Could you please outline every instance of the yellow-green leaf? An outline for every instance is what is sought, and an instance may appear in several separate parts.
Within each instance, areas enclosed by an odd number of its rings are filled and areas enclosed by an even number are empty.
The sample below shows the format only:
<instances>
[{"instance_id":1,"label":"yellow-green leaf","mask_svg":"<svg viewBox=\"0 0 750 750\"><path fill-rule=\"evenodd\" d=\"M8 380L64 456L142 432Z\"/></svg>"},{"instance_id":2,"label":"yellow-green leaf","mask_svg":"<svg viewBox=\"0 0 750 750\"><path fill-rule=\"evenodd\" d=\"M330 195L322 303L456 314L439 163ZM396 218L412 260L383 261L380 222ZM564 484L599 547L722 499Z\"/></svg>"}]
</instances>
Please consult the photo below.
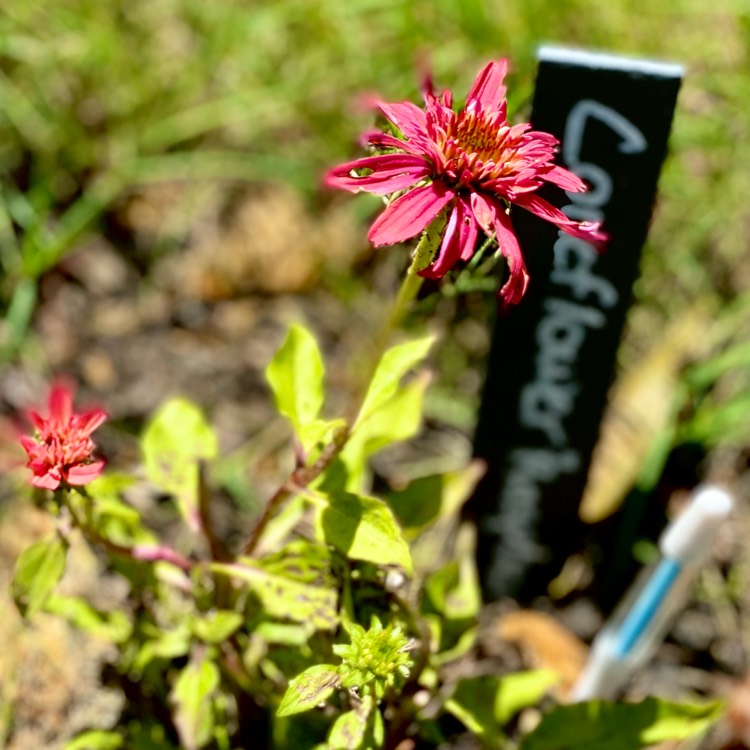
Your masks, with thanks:
<instances>
[{"instance_id":1,"label":"yellow-green leaf","mask_svg":"<svg viewBox=\"0 0 750 750\"><path fill-rule=\"evenodd\" d=\"M60 537L56 535L36 542L24 550L17 559L12 584L12 596L21 614L26 618L30 618L41 609L64 573L66 561L66 545Z\"/></svg>"},{"instance_id":2,"label":"yellow-green leaf","mask_svg":"<svg viewBox=\"0 0 750 750\"><path fill-rule=\"evenodd\" d=\"M412 572L412 561L408 545L389 507L379 499L342 491L334 491L325 496L326 501L321 520L325 540L349 558L371 562L381 565L399 565L408 572Z\"/></svg>"},{"instance_id":3,"label":"yellow-green leaf","mask_svg":"<svg viewBox=\"0 0 750 750\"><path fill-rule=\"evenodd\" d=\"M319 422L317 418L324 402L324 364L317 342L311 333L301 325L296 324L291 326L284 341L266 370L266 377L271 387L277 407L281 413L289 419L305 448L309 450L315 442L315 436L325 431L325 423Z\"/></svg>"},{"instance_id":4,"label":"yellow-green leaf","mask_svg":"<svg viewBox=\"0 0 750 750\"><path fill-rule=\"evenodd\" d=\"M217 456L218 443L215 433L199 408L190 401L178 397L167 401L156 413L146 428L142 440L142 450L147 476L159 488L175 497L183 515L192 528L199 527L197 503L198 495L199 462Z\"/></svg>"},{"instance_id":5,"label":"yellow-green leaf","mask_svg":"<svg viewBox=\"0 0 750 750\"><path fill-rule=\"evenodd\" d=\"M305 711L316 706L327 699L339 684L341 679L336 668L332 665L324 664L310 667L291 680L277 711L277 716L286 716Z\"/></svg>"},{"instance_id":6,"label":"yellow-green leaf","mask_svg":"<svg viewBox=\"0 0 750 750\"><path fill-rule=\"evenodd\" d=\"M683 740L706 731L722 715L722 704L718 702L698 704L675 703L655 698L649 698L639 703L610 703L597 700L584 703L557 706L544 716L539 726L522 740L521 750L620 750L636 750L668 740Z\"/></svg>"}]
</instances>

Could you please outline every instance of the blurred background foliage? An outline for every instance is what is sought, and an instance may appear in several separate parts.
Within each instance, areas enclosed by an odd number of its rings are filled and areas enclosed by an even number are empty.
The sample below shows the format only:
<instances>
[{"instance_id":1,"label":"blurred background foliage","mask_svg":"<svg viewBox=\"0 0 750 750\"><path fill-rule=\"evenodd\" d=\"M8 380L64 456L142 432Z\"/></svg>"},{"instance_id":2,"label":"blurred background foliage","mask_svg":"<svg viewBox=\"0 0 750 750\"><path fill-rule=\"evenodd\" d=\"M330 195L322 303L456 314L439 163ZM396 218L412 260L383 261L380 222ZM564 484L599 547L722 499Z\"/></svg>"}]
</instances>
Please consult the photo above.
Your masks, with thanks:
<instances>
[{"instance_id":1,"label":"blurred background foliage","mask_svg":"<svg viewBox=\"0 0 750 750\"><path fill-rule=\"evenodd\" d=\"M41 278L88 237L101 233L120 240L120 250L133 249L123 211L148 185L284 184L293 188L313 210L333 198L322 196L319 181L323 168L357 153L356 136L373 118L361 105L362 92L377 91L390 100L417 98L422 72L432 70L436 83L464 93L481 65L491 57L511 58L510 111L528 115L538 44L552 42L678 62L687 68L654 220L623 357L634 362L654 344L664 323L701 304L706 323L681 339L668 376L694 359L702 367L680 379L682 413L690 412L684 437L714 444L729 437L743 447L747 440L748 351L750 258L748 252L750 157L750 6L743 0L652 0L647 3L634 0L462 0L216 0L58 0L4 0L0 11L0 299L4 320L0 335L3 358L14 359L28 342ZM147 274L152 257L183 242L189 219L165 241L165 230L139 262ZM346 210L362 223L375 204L349 200ZM464 363L448 345L443 363L458 374Z\"/></svg>"}]
</instances>

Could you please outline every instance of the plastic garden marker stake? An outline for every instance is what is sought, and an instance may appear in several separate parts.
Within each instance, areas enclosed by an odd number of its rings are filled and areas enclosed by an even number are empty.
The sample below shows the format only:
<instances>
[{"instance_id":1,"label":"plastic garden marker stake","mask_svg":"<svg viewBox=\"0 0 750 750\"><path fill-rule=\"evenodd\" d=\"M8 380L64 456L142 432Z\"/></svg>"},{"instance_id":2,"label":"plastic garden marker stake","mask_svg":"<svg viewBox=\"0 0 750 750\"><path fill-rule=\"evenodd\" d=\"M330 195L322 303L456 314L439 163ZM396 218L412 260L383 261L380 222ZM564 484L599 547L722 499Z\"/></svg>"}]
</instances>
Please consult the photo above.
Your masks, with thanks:
<instances>
[{"instance_id":1,"label":"plastic garden marker stake","mask_svg":"<svg viewBox=\"0 0 750 750\"><path fill-rule=\"evenodd\" d=\"M652 656L670 626L679 607L683 606L690 585L698 569L708 554L717 531L732 510L733 502L728 493L718 487L704 486L696 490L687 509L664 532L659 542L661 557L657 564L645 570L621 605L617 609L611 621L597 636L593 643L589 660L572 692L571 700L575 702L597 698L614 699L630 676Z\"/></svg>"},{"instance_id":2,"label":"plastic garden marker stake","mask_svg":"<svg viewBox=\"0 0 750 750\"><path fill-rule=\"evenodd\" d=\"M512 594L523 602L546 592L547 583L558 574L566 558L580 547L584 533L578 507L614 372L616 355L647 231L682 74L677 65L544 46L539 52L539 66L531 120L533 128L553 133L561 142L560 162L589 183L589 192L569 195L562 208L571 219L602 221L610 239L603 253L585 241L568 236L522 210L511 212L532 280L523 301L497 318L475 440L475 454L487 462L488 471L468 508L479 529L478 555L484 593L488 599Z\"/></svg>"}]
</instances>

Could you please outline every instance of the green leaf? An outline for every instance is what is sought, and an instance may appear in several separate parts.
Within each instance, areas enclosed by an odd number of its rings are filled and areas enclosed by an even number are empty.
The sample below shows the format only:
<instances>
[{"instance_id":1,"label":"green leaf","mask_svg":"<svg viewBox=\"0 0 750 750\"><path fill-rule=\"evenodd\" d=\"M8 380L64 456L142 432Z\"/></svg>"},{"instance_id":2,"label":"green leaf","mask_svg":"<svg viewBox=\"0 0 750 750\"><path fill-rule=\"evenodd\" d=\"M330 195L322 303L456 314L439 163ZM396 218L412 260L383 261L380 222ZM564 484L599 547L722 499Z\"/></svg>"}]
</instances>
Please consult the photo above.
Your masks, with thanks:
<instances>
[{"instance_id":1,"label":"green leaf","mask_svg":"<svg viewBox=\"0 0 750 750\"><path fill-rule=\"evenodd\" d=\"M445 705L446 710L464 723L468 730L482 737L487 744L497 744L502 736L501 728L517 713L524 708L537 705L551 685L559 679L555 674L544 670L535 670L500 676L483 676L465 679L459 681L453 694Z\"/></svg>"},{"instance_id":2,"label":"green leaf","mask_svg":"<svg viewBox=\"0 0 750 750\"><path fill-rule=\"evenodd\" d=\"M548 670L528 670L515 673L510 673L499 678L499 683L494 704L494 713L496 721L502 726L511 720L517 713L526 708L538 705L550 688L561 680L558 674Z\"/></svg>"},{"instance_id":3,"label":"green leaf","mask_svg":"<svg viewBox=\"0 0 750 750\"><path fill-rule=\"evenodd\" d=\"M536 729L524 738L521 744L521 750L599 750L605 747L609 750L639 750L647 746L670 740L682 740L705 731L720 718L723 708L721 703L687 704L675 703L649 697L642 702L634 704L594 701L570 705L558 706L545 715Z\"/></svg>"},{"instance_id":4,"label":"green leaf","mask_svg":"<svg viewBox=\"0 0 750 750\"><path fill-rule=\"evenodd\" d=\"M277 711L277 716L281 717L305 711L316 706L327 699L339 684L341 678L333 665L323 664L310 667L294 678L290 682Z\"/></svg>"},{"instance_id":5,"label":"green leaf","mask_svg":"<svg viewBox=\"0 0 750 750\"><path fill-rule=\"evenodd\" d=\"M135 656L131 668L134 673L139 674L156 658L172 660L189 654L191 643L191 631L186 621L176 628L171 630L158 630L153 637L145 642Z\"/></svg>"},{"instance_id":6,"label":"green leaf","mask_svg":"<svg viewBox=\"0 0 750 750\"><path fill-rule=\"evenodd\" d=\"M325 541L351 559L363 560L381 565L399 565L410 573L412 569L412 561L408 545L389 507L379 499L342 491L333 491L325 495L326 505L323 511L321 521Z\"/></svg>"},{"instance_id":7,"label":"green leaf","mask_svg":"<svg viewBox=\"0 0 750 750\"><path fill-rule=\"evenodd\" d=\"M12 586L12 595L16 605L23 617L29 618L41 610L51 593L62 577L65 569L67 548L63 540L58 535L36 542L22 552L16 562Z\"/></svg>"},{"instance_id":8,"label":"green leaf","mask_svg":"<svg viewBox=\"0 0 750 750\"><path fill-rule=\"evenodd\" d=\"M428 336L400 344L386 351L379 362L369 387L357 420L354 427L354 432L374 414L380 410L395 394L403 377L426 357L434 341L434 337Z\"/></svg>"},{"instance_id":9,"label":"green leaf","mask_svg":"<svg viewBox=\"0 0 750 750\"><path fill-rule=\"evenodd\" d=\"M368 458L392 443L410 438L419 432L422 421L422 409L423 399L429 378L425 376L416 378L411 382L395 391L388 400L383 402L378 410L371 413L367 419L352 434L340 455L340 460L347 470L346 488L355 491L360 490Z\"/></svg>"},{"instance_id":10,"label":"green leaf","mask_svg":"<svg viewBox=\"0 0 750 750\"><path fill-rule=\"evenodd\" d=\"M339 716L330 731L327 745L330 750L356 750L363 744L371 713L376 703L371 695L367 695L359 702L353 710L344 713Z\"/></svg>"},{"instance_id":11,"label":"green leaf","mask_svg":"<svg viewBox=\"0 0 750 750\"><path fill-rule=\"evenodd\" d=\"M123 746L124 739L120 734L114 731L98 730L89 730L78 735L63 746L63 750L116 750Z\"/></svg>"},{"instance_id":12,"label":"green leaf","mask_svg":"<svg viewBox=\"0 0 750 750\"><path fill-rule=\"evenodd\" d=\"M192 622L192 626L193 632L198 639L207 643L220 643L224 641L236 631L241 625L243 621L243 616L239 612L223 610L218 610L206 614L199 618L197 616Z\"/></svg>"},{"instance_id":13,"label":"green leaf","mask_svg":"<svg viewBox=\"0 0 750 750\"><path fill-rule=\"evenodd\" d=\"M212 660L204 659L202 660L191 660L180 673L174 685L170 696L175 708L175 723L183 747L187 750L196 750L208 744L212 738L214 727L214 708L211 698L219 686L220 674L217 666Z\"/></svg>"},{"instance_id":14,"label":"green leaf","mask_svg":"<svg viewBox=\"0 0 750 750\"><path fill-rule=\"evenodd\" d=\"M116 643L124 643L130 636L132 632L132 624L126 613L120 610L114 610L110 612L103 612L94 608L86 601L77 597L62 595L54 592L48 597L43 610L64 618L76 627Z\"/></svg>"},{"instance_id":15,"label":"green leaf","mask_svg":"<svg viewBox=\"0 0 750 750\"><path fill-rule=\"evenodd\" d=\"M331 569L330 551L325 547L298 540L290 544L282 550L259 560L251 558L240 558L236 564L212 564L212 570L245 581L260 600L268 616L307 624L317 629L331 630L338 624L338 597L336 585Z\"/></svg>"},{"instance_id":16,"label":"green leaf","mask_svg":"<svg viewBox=\"0 0 750 750\"><path fill-rule=\"evenodd\" d=\"M325 423L316 420L324 403L324 387L323 380L325 372L323 360L315 338L307 329L300 325L292 325L284 341L266 370L266 377L270 385L279 411L290 420L305 448L309 450L325 431Z\"/></svg>"},{"instance_id":17,"label":"green leaf","mask_svg":"<svg viewBox=\"0 0 750 750\"><path fill-rule=\"evenodd\" d=\"M425 592L435 610L449 620L455 620L474 619L478 614L481 604L481 596L473 560L464 556L459 560L453 560L426 578L424 587Z\"/></svg>"},{"instance_id":18,"label":"green leaf","mask_svg":"<svg viewBox=\"0 0 750 750\"><path fill-rule=\"evenodd\" d=\"M144 431L141 447L148 479L161 489L175 496L184 518L195 529L199 528L198 497L198 480L199 462L217 456L218 446L216 435L198 407L183 398L175 398L166 402L157 412Z\"/></svg>"},{"instance_id":19,"label":"green leaf","mask_svg":"<svg viewBox=\"0 0 750 750\"><path fill-rule=\"evenodd\" d=\"M271 644L295 647L299 649L307 645L310 638L310 628L300 624L265 621L259 623L254 630L254 634L266 644Z\"/></svg>"},{"instance_id":20,"label":"green leaf","mask_svg":"<svg viewBox=\"0 0 750 750\"><path fill-rule=\"evenodd\" d=\"M123 492L135 482L134 478L128 475L113 473L106 473L87 485L87 494L91 501L71 495L70 502L79 504L81 513L89 513L92 518L92 524L103 537L123 546L132 546L136 544L156 543L156 536L145 526L138 510L124 501L122 497ZM90 502L90 508L85 506Z\"/></svg>"}]
</instances>

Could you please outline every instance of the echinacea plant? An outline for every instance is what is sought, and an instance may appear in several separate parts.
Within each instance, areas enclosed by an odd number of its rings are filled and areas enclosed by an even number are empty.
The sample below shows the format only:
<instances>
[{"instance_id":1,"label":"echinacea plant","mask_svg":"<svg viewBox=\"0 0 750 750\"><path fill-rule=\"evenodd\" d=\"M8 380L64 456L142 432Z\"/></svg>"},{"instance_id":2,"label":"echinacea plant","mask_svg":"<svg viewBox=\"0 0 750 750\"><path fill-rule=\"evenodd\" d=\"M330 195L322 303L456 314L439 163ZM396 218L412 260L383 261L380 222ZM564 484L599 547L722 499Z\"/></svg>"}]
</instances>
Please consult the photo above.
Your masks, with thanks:
<instances>
[{"instance_id":1,"label":"echinacea plant","mask_svg":"<svg viewBox=\"0 0 750 750\"><path fill-rule=\"evenodd\" d=\"M545 671L500 676L467 671L462 664L475 649L480 600L472 553L473 533L459 513L480 474L475 464L435 476L411 476L407 485L373 494L368 463L375 453L418 432L427 377L409 375L428 357L433 337L391 342L424 277L439 278L474 255L482 232L497 245L511 272L499 295L506 304L520 301L529 279L508 213L514 206L526 210L595 245L605 239L597 225L574 222L535 193L547 183L571 192L586 189L579 177L553 163L557 145L554 137L508 121L504 82L506 61L490 62L479 74L462 109L454 110L450 91L438 95L426 84L424 110L410 103L375 102L392 129L365 134L365 140L377 153L332 169L327 178L329 186L384 195L388 205L369 230L375 245L399 243L420 236L414 257L376 343L373 369L349 420L325 416L325 363L314 336L302 325L293 325L265 372L277 407L294 429L294 465L252 520L237 511L234 521L249 524L238 542L214 527L215 499L221 480L213 470L219 440L198 406L178 397L164 404L146 426L141 439L141 465L135 473L106 471L95 455L91 435L106 419L101 409L75 414L70 389L53 387L47 417L31 412L36 436L21 438L35 486L58 521L56 533L24 550L17 562L13 584L14 599L26 619L47 610L114 644L108 682L123 694L120 717L71 739L66 750L118 748L351 750L447 747L454 733L471 733L483 747L498 747L509 738L505 729L520 710L540 702L556 678ZM82 537L102 553L107 572L126 582L127 593L107 611L57 589L74 537ZM145 481L174 513L159 534L147 524L129 492ZM661 716L674 721L675 711L660 706ZM543 739L528 748L553 750Z\"/></svg>"}]
</instances>

